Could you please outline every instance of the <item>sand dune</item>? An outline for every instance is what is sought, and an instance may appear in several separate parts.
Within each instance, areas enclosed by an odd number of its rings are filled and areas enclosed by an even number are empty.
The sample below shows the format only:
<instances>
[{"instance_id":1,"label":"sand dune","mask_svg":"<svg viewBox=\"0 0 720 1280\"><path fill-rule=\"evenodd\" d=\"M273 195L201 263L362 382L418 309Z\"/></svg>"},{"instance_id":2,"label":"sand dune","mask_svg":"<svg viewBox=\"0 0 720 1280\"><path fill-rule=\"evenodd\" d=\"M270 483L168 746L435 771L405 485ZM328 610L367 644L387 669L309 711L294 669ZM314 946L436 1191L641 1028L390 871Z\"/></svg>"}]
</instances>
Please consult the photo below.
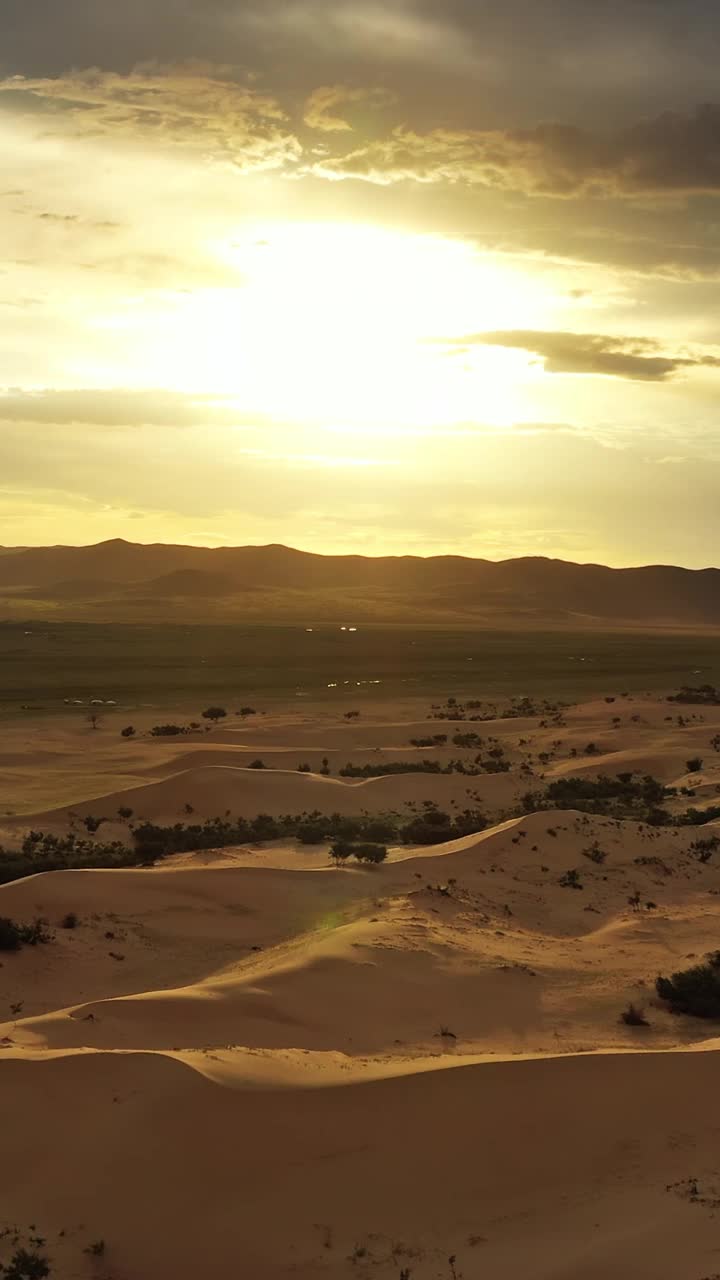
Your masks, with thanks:
<instances>
[{"instance_id":1,"label":"sand dune","mask_svg":"<svg viewBox=\"0 0 720 1280\"><path fill-rule=\"evenodd\" d=\"M34 982L54 997L41 1008L23 1007L22 1016L0 1025L0 1037L30 1048L182 1049L239 1045L261 1048L331 1050L362 1054L402 1052L414 1056L449 1048L438 1032L447 1025L464 1053L494 1053L623 1046L634 1041L617 1017L628 1000L647 1000L657 970L680 965L691 935L696 947L712 948L720 912L709 892L720 893L720 869L699 863L686 852L693 837L563 811L529 816L431 849L392 851L390 863L377 870L306 868L303 849L278 848L279 865L237 865L188 868L186 856L149 871L59 872L0 888L0 909L18 919L44 915L54 923L72 908L81 916L82 928L59 936L68 958L61 970L49 948L20 954L11 975L0 974L0 997L11 1001L23 980L21 965L47 965L47 979L34 968ZM658 1009L644 1043L666 1046L686 1042L684 1026ZM560 884L563 873L578 864L583 887L579 893ZM628 898L637 891L654 909L632 912ZM603 852L601 864L583 856L582 849ZM78 971L94 977L77 992Z\"/></svg>"},{"instance_id":2,"label":"sand dune","mask_svg":"<svg viewBox=\"0 0 720 1280\"><path fill-rule=\"evenodd\" d=\"M178 773L149 784L118 791L69 806L4 821L0 829L10 833L29 829L66 830L71 819L81 819L90 814L118 824L118 809L132 808L133 819L165 823L196 821L219 816L255 817L259 812L276 816L320 812L347 815L399 813L409 816L409 806L418 806L430 799L442 808L479 809L484 805L507 807L518 795L521 781L508 774L501 777L421 774L406 774L366 779L341 779L275 769L256 770L210 765ZM102 828L102 839L127 834L127 825L120 825L117 831L108 826Z\"/></svg>"},{"instance_id":3,"label":"sand dune","mask_svg":"<svg viewBox=\"0 0 720 1280\"><path fill-rule=\"evenodd\" d=\"M429 1277L455 1274L469 1276L607 1279L610 1274L654 1280L710 1275L718 1253L713 1210L668 1187L693 1176L711 1200L717 1193L715 1136L708 1122L716 1090L716 1054L673 1054L581 1057L480 1064L377 1080L319 1087L227 1088L208 1079L182 1061L151 1054L69 1055L52 1060L0 1062L0 1110L5 1158L1 1187L8 1210L23 1222L37 1217L37 1169L54 1191L45 1212L59 1256L76 1256L89 1233L106 1240L112 1275L221 1279L229 1274L275 1277L362 1274ZM673 1134L668 1134L667 1109L673 1098Z\"/></svg>"},{"instance_id":4,"label":"sand dune","mask_svg":"<svg viewBox=\"0 0 720 1280\"><path fill-rule=\"evenodd\" d=\"M4 955L0 967L0 1187L6 1219L36 1226L57 1276L70 1280L314 1279L377 1276L381 1280L601 1280L713 1280L720 1272L716 1225L720 1191L713 1117L719 1042L716 1025L670 1015L654 995L654 980L715 949L720 929L720 865L694 856L698 828L653 827L562 809L516 816L440 846L393 848L380 868L331 867L326 846L304 847L291 840L177 855L150 869L58 871L0 886L0 916L50 922L51 942ZM479 777L411 774L360 780L237 766L250 749L279 761L312 738L292 715L236 746L211 733L199 744L96 742L97 778L112 778L120 760L136 785L4 821L15 841L29 825L64 832L87 813L107 818L98 838L128 835L117 809L163 823L259 812L408 812L430 798L449 810L471 806L496 814L514 805L520 793L566 773L636 770L693 785L697 805L713 802L716 784L710 722L667 728L665 703L648 698L611 740L606 702L566 709L564 726L501 721L481 730L502 740L513 763L510 773ZM390 760L421 722L317 726L317 750L372 752L373 734ZM47 770L53 794L64 729L37 755L37 790ZM650 1026L632 1029L618 1017L630 1000L644 1008ZM572 758L570 749L595 741L599 755ZM705 757L699 774L682 772L691 753ZM78 915L77 928L61 927L68 912ZM103 1239L103 1256L84 1252ZM529 755L535 773L519 773Z\"/></svg>"}]
</instances>

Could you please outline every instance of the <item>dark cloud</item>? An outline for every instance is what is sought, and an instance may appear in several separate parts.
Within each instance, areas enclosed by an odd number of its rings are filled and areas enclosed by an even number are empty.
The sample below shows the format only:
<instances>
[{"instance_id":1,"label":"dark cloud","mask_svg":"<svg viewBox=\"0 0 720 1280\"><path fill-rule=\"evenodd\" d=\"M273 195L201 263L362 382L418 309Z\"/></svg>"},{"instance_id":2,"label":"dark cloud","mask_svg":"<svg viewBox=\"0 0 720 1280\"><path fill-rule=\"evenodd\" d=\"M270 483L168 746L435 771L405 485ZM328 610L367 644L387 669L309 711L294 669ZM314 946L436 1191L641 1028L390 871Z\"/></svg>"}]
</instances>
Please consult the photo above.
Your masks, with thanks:
<instances>
[{"instance_id":1,"label":"dark cloud","mask_svg":"<svg viewBox=\"0 0 720 1280\"><path fill-rule=\"evenodd\" d=\"M720 25L715 0L507 0L501 6L490 0L398 0L203 0L123 0L3 0L0 74L57 75L79 66L97 66L123 72L150 58L171 62L197 57L258 72L276 90L306 96L315 86L340 82L358 85L381 83L404 96L412 106L414 126L474 124L483 127L546 118L609 122L713 96L720 43Z\"/></svg>"},{"instance_id":2,"label":"dark cloud","mask_svg":"<svg viewBox=\"0 0 720 1280\"><path fill-rule=\"evenodd\" d=\"M529 129L480 131L436 129L424 134L399 125L390 135L362 145L341 156L327 157L314 166L315 173L332 178L354 178L382 184L407 181L475 184L531 194L559 197L585 195L636 196L720 192L720 104L706 104L687 114L667 113L613 133L592 132L564 123L541 124Z\"/></svg>"},{"instance_id":3,"label":"dark cloud","mask_svg":"<svg viewBox=\"0 0 720 1280\"><path fill-rule=\"evenodd\" d=\"M542 360L546 372L606 376L624 379L655 382L665 381L681 370L694 367L720 367L720 356L662 355L660 345L651 339L618 337L555 331L510 330L480 333L458 338L447 344L452 349L466 349L474 345L499 346L527 351Z\"/></svg>"}]
</instances>

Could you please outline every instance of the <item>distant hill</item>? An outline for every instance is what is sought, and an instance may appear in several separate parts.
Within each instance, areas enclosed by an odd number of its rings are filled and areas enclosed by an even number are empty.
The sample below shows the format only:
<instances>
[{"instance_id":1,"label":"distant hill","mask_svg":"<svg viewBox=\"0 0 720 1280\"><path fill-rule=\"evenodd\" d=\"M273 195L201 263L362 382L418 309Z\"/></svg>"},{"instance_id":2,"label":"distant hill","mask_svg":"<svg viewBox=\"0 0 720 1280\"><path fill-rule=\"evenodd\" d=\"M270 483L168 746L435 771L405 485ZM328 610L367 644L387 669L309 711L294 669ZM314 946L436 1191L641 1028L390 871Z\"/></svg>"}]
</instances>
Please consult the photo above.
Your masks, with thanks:
<instances>
[{"instance_id":1,"label":"distant hill","mask_svg":"<svg viewBox=\"0 0 720 1280\"><path fill-rule=\"evenodd\" d=\"M457 556L406 557L322 556L279 545L222 548L135 544L119 539L85 547L0 548L0 620L192 621L342 623L410 623L421 625L578 628L591 627L720 627L720 569L691 570L663 565L624 569L531 557L496 562Z\"/></svg>"}]
</instances>

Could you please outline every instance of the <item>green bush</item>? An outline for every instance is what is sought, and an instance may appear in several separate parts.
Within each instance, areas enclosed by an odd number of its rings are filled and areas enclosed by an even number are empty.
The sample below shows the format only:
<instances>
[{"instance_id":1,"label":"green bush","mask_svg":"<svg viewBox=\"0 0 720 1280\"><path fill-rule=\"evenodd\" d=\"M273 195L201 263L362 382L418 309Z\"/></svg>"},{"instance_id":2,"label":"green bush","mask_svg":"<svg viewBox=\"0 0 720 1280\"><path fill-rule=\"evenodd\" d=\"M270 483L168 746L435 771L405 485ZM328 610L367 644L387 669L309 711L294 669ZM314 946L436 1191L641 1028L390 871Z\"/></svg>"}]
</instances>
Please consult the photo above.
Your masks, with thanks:
<instances>
[{"instance_id":1,"label":"green bush","mask_svg":"<svg viewBox=\"0 0 720 1280\"><path fill-rule=\"evenodd\" d=\"M711 683L698 686L682 686L678 694L669 696L667 701L679 703L707 705L720 705L720 692Z\"/></svg>"},{"instance_id":2,"label":"green bush","mask_svg":"<svg viewBox=\"0 0 720 1280\"><path fill-rule=\"evenodd\" d=\"M581 882L579 871L576 869L568 869L560 878L558 882L561 887L565 887L577 890L582 890L583 886Z\"/></svg>"},{"instance_id":3,"label":"green bush","mask_svg":"<svg viewBox=\"0 0 720 1280\"><path fill-rule=\"evenodd\" d=\"M21 927L8 917L0 917L0 951L16 951L20 949L21 943Z\"/></svg>"},{"instance_id":4,"label":"green bush","mask_svg":"<svg viewBox=\"0 0 720 1280\"><path fill-rule=\"evenodd\" d=\"M672 1012L687 1014L695 1017L713 1019L720 1018L720 952L714 952L709 955L705 963L675 973L670 977L657 977L656 988L658 996L668 1003Z\"/></svg>"},{"instance_id":5,"label":"green bush","mask_svg":"<svg viewBox=\"0 0 720 1280\"><path fill-rule=\"evenodd\" d=\"M387 858L387 848L383 845L368 843L353 846L352 855L359 861L367 862L377 866Z\"/></svg>"},{"instance_id":6,"label":"green bush","mask_svg":"<svg viewBox=\"0 0 720 1280\"><path fill-rule=\"evenodd\" d=\"M620 1021L629 1026L640 1026L645 1027L650 1026L645 1016L643 1009L630 1002L624 1011L620 1014Z\"/></svg>"},{"instance_id":7,"label":"green bush","mask_svg":"<svg viewBox=\"0 0 720 1280\"><path fill-rule=\"evenodd\" d=\"M383 862L387 857L387 849L384 845L369 843L357 843L346 840L338 840L333 843L330 851L331 857L338 863L352 857L357 860L377 865Z\"/></svg>"},{"instance_id":8,"label":"green bush","mask_svg":"<svg viewBox=\"0 0 720 1280\"><path fill-rule=\"evenodd\" d=\"M447 773L451 771L448 766L444 767L437 761L424 760L422 761L405 761L389 762L377 764L354 765L349 763L338 771L341 777L368 778L410 773L429 773L436 774Z\"/></svg>"},{"instance_id":9,"label":"green bush","mask_svg":"<svg viewBox=\"0 0 720 1280\"><path fill-rule=\"evenodd\" d=\"M669 814L658 806L672 793L660 782L652 777L622 773L613 777L604 775L594 778L571 776L556 779L548 787L544 796L539 797L530 793L522 799L526 809L541 807L572 809L618 817L632 818L655 825L661 825L669 821Z\"/></svg>"},{"instance_id":10,"label":"green bush","mask_svg":"<svg viewBox=\"0 0 720 1280\"><path fill-rule=\"evenodd\" d=\"M336 862L345 861L353 855L353 846L352 842L345 840L337 840L333 842L330 851L330 855Z\"/></svg>"},{"instance_id":11,"label":"green bush","mask_svg":"<svg viewBox=\"0 0 720 1280\"><path fill-rule=\"evenodd\" d=\"M3 1272L4 1280L43 1280L50 1275L50 1267L47 1259L35 1250L29 1251L21 1247L13 1256Z\"/></svg>"},{"instance_id":12,"label":"green bush","mask_svg":"<svg viewBox=\"0 0 720 1280\"><path fill-rule=\"evenodd\" d=\"M301 823L297 830L297 838L300 843L310 845L318 844L326 839L327 829L327 820L318 819L316 822L311 820Z\"/></svg>"},{"instance_id":13,"label":"green bush","mask_svg":"<svg viewBox=\"0 0 720 1280\"><path fill-rule=\"evenodd\" d=\"M0 917L0 951L17 951L24 945L33 946L51 941L52 936L48 931L46 922L39 918L30 924L20 924L7 917Z\"/></svg>"},{"instance_id":14,"label":"green bush","mask_svg":"<svg viewBox=\"0 0 720 1280\"><path fill-rule=\"evenodd\" d=\"M689 847L689 852L693 854L700 862L705 863L709 861L713 854L720 845L720 838L716 836L698 839L692 842Z\"/></svg>"}]
</instances>

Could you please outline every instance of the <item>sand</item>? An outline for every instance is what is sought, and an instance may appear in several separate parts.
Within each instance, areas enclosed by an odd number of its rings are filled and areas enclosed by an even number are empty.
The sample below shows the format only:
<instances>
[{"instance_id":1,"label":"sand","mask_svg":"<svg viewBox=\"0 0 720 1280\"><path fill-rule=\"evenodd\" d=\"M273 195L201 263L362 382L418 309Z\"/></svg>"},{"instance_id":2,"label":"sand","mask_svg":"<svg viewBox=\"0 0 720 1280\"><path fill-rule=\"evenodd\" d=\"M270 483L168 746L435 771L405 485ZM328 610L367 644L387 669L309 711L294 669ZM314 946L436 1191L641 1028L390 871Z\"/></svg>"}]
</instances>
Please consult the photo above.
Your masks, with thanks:
<instances>
[{"instance_id":1,"label":"sand","mask_svg":"<svg viewBox=\"0 0 720 1280\"><path fill-rule=\"evenodd\" d=\"M408 812L429 797L452 810L481 793L488 829L437 847L394 847L381 868L332 867L326 846L300 847L293 841L177 855L151 869L58 871L0 886L0 915L50 921L52 942L2 955L0 969L0 1224L16 1224L19 1242L40 1235L55 1277L154 1280L377 1277L381 1280L606 1280L714 1280L720 1273L720 1183L716 1125L720 1027L669 1014L654 996L654 979L714 950L720 933L720 867L692 856L697 829L661 828L561 810L505 817L519 795L565 773L640 770L697 792L686 804L712 803L720 783L720 756L709 744L720 728L720 709L679 709L659 698L594 702L567 710L560 728L531 719L467 725L400 718L389 704L371 724L336 723L326 712L278 712L240 730L215 730L198 740L121 739L112 724L95 732L72 720L7 727L2 765L3 841L13 843L30 827L62 832L88 812L114 820L123 804L151 821L181 821L188 802L198 816L300 812ZM403 775L360 781L298 773L289 760L410 758L410 737L460 729L497 737L513 762L509 775ZM650 1026L627 1028L618 1016L630 1000L644 1007ZM581 892L559 884L571 867L581 873ZM248 752L277 764L266 771L248 770ZM12 1237L0 1238L0 1262L12 1254ZM101 833L127 833L121 821L106 822ZM71 910L80 920L75 930L60 927ZM703 770L689 776L686 763L701 756ZM58 805L65 777L73 798Z\"/></svg>"}]
</instances>

